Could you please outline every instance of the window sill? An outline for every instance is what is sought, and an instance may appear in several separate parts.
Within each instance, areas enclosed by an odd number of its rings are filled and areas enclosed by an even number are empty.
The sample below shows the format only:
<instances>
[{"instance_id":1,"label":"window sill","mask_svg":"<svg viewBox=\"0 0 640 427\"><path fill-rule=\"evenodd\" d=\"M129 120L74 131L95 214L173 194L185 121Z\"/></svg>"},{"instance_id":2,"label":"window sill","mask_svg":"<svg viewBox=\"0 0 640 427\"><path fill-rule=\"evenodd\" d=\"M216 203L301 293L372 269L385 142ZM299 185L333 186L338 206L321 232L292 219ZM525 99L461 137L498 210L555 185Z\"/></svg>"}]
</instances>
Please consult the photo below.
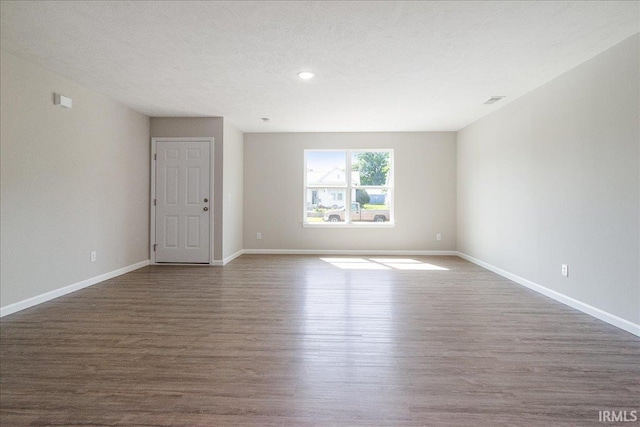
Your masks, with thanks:
<instances>
[{"instance_id":1,"label":"window sill","mask_svg":"<svg viewBox=\"0 0 640 427\"><path fill-rule=\"evenodd\" d=\"M301 224L303 228L353 228L351 229L365 228L369 229L374 228L394 228L396 224L391 222L387 222L381 223L370 222L359 224L353 224L355 223L347 224L326 222L320 223L308 223L302 222Z\"/></svg>"}]
</instances>

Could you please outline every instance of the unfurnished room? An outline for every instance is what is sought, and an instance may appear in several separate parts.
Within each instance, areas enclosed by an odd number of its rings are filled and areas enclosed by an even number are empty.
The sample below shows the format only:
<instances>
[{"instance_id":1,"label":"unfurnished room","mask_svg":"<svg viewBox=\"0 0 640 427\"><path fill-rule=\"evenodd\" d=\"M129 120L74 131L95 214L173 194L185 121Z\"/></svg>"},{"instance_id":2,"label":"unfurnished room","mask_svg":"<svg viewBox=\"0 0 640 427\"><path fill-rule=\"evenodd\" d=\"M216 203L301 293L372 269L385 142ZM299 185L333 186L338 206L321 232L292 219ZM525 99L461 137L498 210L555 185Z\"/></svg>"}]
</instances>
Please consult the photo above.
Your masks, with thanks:
<instances>
[{"instance_id":1,"label":"unfurnished room","mask_svg":"<svg viewBox=\"0 0 640 427\"><path fill-rule=\"evenodd\" d=\"M3 1L0 13L0 426L402 426L590 426L640 424L640 1Z\"/></svg>"}]
</instances>

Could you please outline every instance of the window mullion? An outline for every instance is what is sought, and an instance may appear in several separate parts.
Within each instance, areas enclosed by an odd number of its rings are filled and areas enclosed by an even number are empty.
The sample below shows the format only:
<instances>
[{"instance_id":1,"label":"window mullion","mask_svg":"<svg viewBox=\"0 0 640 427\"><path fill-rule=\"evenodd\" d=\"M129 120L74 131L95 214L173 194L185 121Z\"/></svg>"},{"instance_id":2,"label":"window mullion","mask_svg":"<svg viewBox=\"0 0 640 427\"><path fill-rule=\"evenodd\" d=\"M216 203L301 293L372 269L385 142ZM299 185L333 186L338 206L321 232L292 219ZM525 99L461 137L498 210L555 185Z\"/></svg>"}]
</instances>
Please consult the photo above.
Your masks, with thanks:
<instances>
[{"instance_id":1,"label":"window mullion","mask_svg":"<svg viewBox=\"0 0 640 427\"><path fill-rule=\"evenodd\" d=\"M350 150L345 150L346 162L346 186L347 184L346 192L345 215L345 224L351 224L351 206L352 202L351 197L352 176L351 163L351 155Z\"/></svg>"}]
</instances>

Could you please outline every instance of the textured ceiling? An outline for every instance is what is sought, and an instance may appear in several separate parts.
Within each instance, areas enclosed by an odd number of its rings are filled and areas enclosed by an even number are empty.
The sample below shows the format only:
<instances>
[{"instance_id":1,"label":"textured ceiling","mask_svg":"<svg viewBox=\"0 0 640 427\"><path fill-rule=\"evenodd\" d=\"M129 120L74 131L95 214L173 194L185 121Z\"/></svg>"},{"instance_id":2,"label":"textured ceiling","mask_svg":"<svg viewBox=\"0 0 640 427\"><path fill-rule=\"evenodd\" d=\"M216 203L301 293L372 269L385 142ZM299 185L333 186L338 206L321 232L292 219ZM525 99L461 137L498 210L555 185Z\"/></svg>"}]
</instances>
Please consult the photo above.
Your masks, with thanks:
<instances>
[{"instance_id":1,"label":"textured ceiling","mask_svg":"<svg viewBox=\"0 0 640 427\"><path fill-rule=\"evenodd\" d=\"M245 132L296 131L400 131L457 130L513 100L628 37L640 31L640 2L627 2L289 2L157 2L77 1L65 2L1 2L1 48L87 87L108 95L149 116L224 116ZM303 82L295 76L299 70L313 70L317 78ZM491 95L506 95L505 99L493 105L482 105ZM270 123L263 123L261 117L270 117Z\"/></svg>"}]
</instances>

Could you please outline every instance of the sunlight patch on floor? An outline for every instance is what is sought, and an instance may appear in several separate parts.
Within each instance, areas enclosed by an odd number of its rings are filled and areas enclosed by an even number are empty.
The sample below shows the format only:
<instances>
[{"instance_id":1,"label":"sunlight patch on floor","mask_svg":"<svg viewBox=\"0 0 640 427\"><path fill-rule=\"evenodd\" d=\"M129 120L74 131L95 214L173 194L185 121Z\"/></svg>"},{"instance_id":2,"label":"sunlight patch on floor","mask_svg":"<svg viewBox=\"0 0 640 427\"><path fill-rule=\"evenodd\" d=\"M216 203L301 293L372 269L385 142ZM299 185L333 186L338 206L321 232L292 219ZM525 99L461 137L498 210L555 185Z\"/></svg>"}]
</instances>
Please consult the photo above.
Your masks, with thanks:
<instances>
[{"instance_id":1,"label":"sunlight patch on floor","mask_svg":"<svg viewBox=\"0 0 640 427\"><path fill-rule=\"evenodd\" d=\"M387 270L391 269L404 270L429 271L448 271L449 269L433 264L423 262L409 258L348 258L336 257L334 258L320 258L320 259L341 269L358 270Z\"/></svg>"}]
</instances>

